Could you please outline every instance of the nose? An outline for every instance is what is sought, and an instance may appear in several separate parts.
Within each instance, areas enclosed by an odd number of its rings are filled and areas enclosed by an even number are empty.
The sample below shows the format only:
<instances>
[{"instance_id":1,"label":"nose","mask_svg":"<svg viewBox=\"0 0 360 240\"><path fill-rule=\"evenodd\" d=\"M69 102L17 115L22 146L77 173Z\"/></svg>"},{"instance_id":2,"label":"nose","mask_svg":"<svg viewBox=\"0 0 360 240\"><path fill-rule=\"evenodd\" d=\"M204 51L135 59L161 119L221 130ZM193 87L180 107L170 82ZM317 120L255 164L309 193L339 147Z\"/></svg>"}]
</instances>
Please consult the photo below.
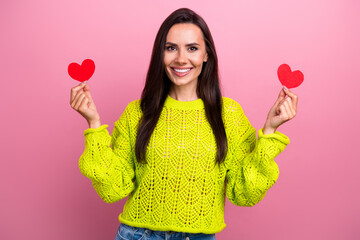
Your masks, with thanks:
<instances>
[{"instance_id":1,"label":"nose","mask_svg":"<svg viewBox=\"0 0 360 240\"><path fill-rule=\"evenodd\" d=\"M185 51L180 49L178 52L178 54L176 60L177 63L182 64L186 63L187 59L186 58L186 53L184 52Z\"/></svg>"}]
</instances>

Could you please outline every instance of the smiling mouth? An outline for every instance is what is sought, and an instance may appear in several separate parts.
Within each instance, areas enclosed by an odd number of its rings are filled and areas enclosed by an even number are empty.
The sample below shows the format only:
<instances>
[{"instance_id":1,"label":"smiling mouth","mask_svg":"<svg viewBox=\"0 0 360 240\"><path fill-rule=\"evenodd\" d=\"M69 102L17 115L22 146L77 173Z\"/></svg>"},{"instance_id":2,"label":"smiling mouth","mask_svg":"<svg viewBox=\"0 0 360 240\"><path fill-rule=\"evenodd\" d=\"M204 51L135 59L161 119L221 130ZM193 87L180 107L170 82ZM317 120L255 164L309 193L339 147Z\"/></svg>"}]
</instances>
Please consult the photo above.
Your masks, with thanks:
<instances>
[{"instance_id":1,"label":"smiling mouth","mask_svg":"<svg viewBox=\"0 0 360 240\"><path fill-rule=\"evenodd\" d=\"M175 68L171 67L172 72L176 75L180 77L187 75L193 68L182 68L184 69Z\"/></svg>"},{"instance_id":2,"label":"smiling mouth","mask_svg":"<svg viewBox=\"0 0 360 240\"><path fill-rule=\"evenodd\" d=\"M180 73L184 73L190 71L191 69L192 68L182 69L172 68L173 70Z\"/></svg>"}]
</instances>

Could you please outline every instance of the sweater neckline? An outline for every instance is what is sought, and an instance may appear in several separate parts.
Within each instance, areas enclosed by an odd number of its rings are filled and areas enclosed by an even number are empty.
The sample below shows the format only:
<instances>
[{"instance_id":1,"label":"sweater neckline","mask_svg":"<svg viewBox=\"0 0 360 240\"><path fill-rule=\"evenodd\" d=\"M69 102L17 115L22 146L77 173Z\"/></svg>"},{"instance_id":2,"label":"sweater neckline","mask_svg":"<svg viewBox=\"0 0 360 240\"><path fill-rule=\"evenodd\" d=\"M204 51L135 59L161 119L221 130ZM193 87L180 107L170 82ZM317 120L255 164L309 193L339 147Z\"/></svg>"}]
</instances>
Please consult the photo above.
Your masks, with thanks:
<instances>
[{"instance_id":1,"label":"sweater neckline","mask_svg":"<svg viewBox=\"0 0 360 240\"><path fill-rule=\"evenodd\" d=\"M204 108L204 104L201 98L191 101L180 101L173 98L168 95L165 101L164 105L165 107L176 108L185 110L192 109L202 109Z\"/></svg>"}]
</instances>

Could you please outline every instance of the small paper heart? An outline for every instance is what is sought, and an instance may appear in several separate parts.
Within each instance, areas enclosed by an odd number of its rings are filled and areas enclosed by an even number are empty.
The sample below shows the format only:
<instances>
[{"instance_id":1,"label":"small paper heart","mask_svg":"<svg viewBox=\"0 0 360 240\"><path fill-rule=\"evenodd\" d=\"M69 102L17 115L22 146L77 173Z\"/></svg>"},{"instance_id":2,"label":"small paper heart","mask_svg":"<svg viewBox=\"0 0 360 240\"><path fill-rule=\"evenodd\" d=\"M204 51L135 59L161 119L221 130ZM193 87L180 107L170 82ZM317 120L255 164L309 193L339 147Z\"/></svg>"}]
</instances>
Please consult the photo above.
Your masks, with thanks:
<instances>
[{"instance_id":1,"label":"small paper heart","mask_svg":"<svg viewBox=\"0 0 360 240\"><path fill-rule=\"evenodd\" d=\"M304 80L304 76L302 72L298 70L292 72L289 65L285 64L281 64L283 65L280 65L277 71L277 74L280 81L282 85L286 86L288 89L297 87L302 84L302 83Z\"/></svg>"},{"instance_id":2,"label":"small paper heart","mask_svg":"<svg viewBox=\"0 0 360 240\"><path fill-rule=\"evenodd\" d=\"M70 63L68 67L68 73L70 76L71 77L76 80L82 82L89 80L93 74L95 70L95 65L93 60L89 59L85 59L80 66L78 63Z\"/></svg>"}]
</instances>

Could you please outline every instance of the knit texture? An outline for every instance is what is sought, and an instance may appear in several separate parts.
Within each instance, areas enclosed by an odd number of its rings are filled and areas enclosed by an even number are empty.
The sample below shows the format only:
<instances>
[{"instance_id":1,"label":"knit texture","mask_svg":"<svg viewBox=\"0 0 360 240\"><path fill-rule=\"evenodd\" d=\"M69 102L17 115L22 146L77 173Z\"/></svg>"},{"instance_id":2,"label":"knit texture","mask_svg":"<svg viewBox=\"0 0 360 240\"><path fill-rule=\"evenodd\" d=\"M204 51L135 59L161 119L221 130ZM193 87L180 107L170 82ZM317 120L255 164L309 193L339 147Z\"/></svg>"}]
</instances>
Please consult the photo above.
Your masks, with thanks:
<instances>
[{"instance_id":1,"label":"knit texture","mask_svg":"<svg viewBox=\"0 0 360 240\"><path fill-rule=\"evenodd\" d=\"M277 180L279 173L278 167L274 159L289 143L289 138L280 132L264 135L261 128L256 139L256 129L250 124L241 107L237 102L229 98L223 97L223 119L228 141L228 152L224 161L221 165L215 164L216 152L216 141L205 113L203 101L200 99L188 102L178 101L168 96L165 102L161 115L147 147L146 156L147 164L137 163L135 155L135 145L138 123L142 113L140 106L140 100L135 100L128 105L119 119L115 123L111 137L105 124L95 129L89 128L84 131L85 141L85 149L79 160L79 166L83 175L91 179L94 188L100 197L107 203L112 203L129 196L125 204L123 211L119 216L119 221L132 226L147 228L158 231L171 231L214 234L219 232L227 226L224 221L224 214L225 196L234 204L240 206L253 206L263 199L267 191Z\"/></svg>"}]
</instances>

